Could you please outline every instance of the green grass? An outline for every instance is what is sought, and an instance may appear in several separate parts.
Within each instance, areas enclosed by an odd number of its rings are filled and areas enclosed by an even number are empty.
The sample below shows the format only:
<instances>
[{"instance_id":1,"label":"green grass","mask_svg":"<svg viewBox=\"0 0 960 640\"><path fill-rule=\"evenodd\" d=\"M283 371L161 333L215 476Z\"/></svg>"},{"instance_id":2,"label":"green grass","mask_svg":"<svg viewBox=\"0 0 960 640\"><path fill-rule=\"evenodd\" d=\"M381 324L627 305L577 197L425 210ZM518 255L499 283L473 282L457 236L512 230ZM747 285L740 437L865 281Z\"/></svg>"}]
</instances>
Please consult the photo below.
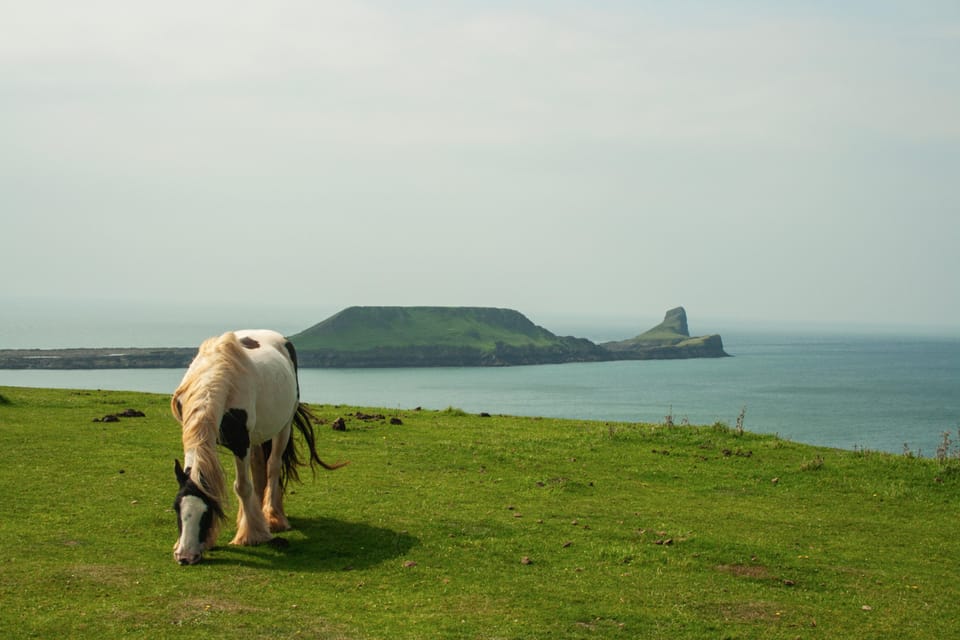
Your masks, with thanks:
<instances>
[{"instance_id":1,"label":"green grass","mask_svg":"<svg viewBox=\"0 0 960 640\"><path fill-rule=\"evenodd\" d=\"M688 347L701 347L705 345L709 336L697 336L699 337L684 338L678 342L676 342L676 346L681 348Z\"/></svg>"},{"instance_id":2,"label":"green grass","mask_svg":"<svg viewBox=\"0 0 960 640\"><path fill-rule=\"evenodd\" d=\"M117 392L42 390L0 387L0 444L6 453L0 472L4 495L0 509L0 637L84 637L215 638L945 638L955 636L960 548L960 474L935 460L811 447L723 427L684 427L471 415L458 411L359 409L387 420L361 420L350 407L313 406L324 419L346 418L345 433L318 427L324 460L350 459L351 465L296 485L286 504L293 524L289 549L228 547L232 522L202 565L176 566L171 553L175 535L173 458L181 455L179 433L164 396ZM147 418L92 422L129 407L145 411Z\"/></svg>"}]
</instances>

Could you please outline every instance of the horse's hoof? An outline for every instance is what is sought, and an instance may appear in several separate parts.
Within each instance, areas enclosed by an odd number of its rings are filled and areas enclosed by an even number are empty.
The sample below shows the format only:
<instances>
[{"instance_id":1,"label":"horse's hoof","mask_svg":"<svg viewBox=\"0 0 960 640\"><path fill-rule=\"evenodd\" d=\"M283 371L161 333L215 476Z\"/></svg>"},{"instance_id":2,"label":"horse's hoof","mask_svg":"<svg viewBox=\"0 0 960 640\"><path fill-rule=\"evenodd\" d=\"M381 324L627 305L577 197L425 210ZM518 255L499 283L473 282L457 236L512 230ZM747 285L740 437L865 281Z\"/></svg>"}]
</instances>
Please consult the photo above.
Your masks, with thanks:
<instances>
[{"instance_id":1,"label":"horse's hoof","mask_svg":"<svg viewBox=\"0 0 960 640\"><path fill-rule=\"evenodd\" d=\"M231 545L240 546L255 546L270 542L271 538L258 538L251 536L241 536L237 535L230 543Z\"/></svg>"},{"instance_id":2,"label":"horse's hoof","mask_svg":"<svg viewBox=\"0 0 960 640\"><path fill-rule=\"evenodd\" d=\"M286 519L276 519L268 518L268 527L271 532L281 532L290 530L292 527Z\"/></svg>"}]
</instances>

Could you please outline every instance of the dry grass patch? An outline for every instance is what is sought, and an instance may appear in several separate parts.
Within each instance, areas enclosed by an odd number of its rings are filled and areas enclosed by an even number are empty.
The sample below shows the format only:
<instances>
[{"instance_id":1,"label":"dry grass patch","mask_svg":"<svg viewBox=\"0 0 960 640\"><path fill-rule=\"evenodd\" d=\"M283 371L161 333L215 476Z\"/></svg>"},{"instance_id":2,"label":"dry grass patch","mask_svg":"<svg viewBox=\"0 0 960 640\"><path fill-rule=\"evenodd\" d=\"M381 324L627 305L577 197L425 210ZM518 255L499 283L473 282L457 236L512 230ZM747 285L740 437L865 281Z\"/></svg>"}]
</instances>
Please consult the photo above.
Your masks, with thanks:
<instances>
[{"instance_id":1,"label":"dry grass patch","mask_svg":"<svg viewBox=\"0 0 960 640\"><path fill-rule=\"evenodd\" d=\"M761 565L725 564L716 566L716 570L725 573L739 577L762 580L775 578L766 567Z\"/></svg>"}]
</instances>

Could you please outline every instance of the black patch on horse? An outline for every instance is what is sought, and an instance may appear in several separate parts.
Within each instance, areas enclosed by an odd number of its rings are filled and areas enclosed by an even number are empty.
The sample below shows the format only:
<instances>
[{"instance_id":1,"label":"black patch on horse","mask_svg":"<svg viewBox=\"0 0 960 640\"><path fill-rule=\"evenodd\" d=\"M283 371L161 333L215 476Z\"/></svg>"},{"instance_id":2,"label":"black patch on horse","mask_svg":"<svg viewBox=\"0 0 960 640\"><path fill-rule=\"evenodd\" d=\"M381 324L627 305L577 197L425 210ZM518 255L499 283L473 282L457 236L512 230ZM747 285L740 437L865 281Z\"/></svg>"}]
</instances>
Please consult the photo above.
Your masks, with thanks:
<instances>
[{"instance_id":1,"label":"black patch on horse","mask_svg":"<svg viewBox=\"0 0 960 640\"><path fill-rule=\"evenodd\" d=\"M190 496L201 498L208 508L201 518L199 530L199 541L201 542L205 540L212 526L214 517L225 519L225 514L219 502L205 493L190 477L190 467L183 469L180 464L179 460L175 460L175 472L179 486L179 490L175 498L173 507L177 515L178 532L182 533L182 523L180 509L183 498Z\"/></svg>"},{"instance_id":2,"label":"black patch on horse","mask_svg":"<svg viewBox=\"0 0 960 640\"><path fill-rule=\"evenodd\" d=\"M294 367L296 373L298 366L298 361L296 351L292 343L288 340L289 341L285 341L284 345L287 350Z\"/></svg>"},{"instance_id":3,"label":"black patch on horse","mask_svg":"<svg viewBox=\"0 0 960 640\"><path fill-rule=\"evenodd\" d=\"M247 454L250 444L250 439L247 427L247 412L242 409L229 409L224 415L220 424L218 442L234 453L237 458L244 458Z\"/></svg>"},{"instance_id":4,"label":"black patch on horse","mask_svg":"<svg viewBox=\"0 0 960 640\"><path fill-rule=\"evenodd\" d=\"M260 343L256 340L248 336L240 339L240 343L246 348L251 350L256 349L260 347Z\"/></svg>"},{"instance_id":5,"label":"black patch on horse","mask_svg":"<svg viewBox=\"0 0 960 640\"><path fill-rule=\"evenodd\" d=\"M295 378L297 386L297 398L300 399L300 392L298 374L298 358L293 344L288 339L284 344L285 348L286 348L294 367Z\"/></svg>"}]
</instances>

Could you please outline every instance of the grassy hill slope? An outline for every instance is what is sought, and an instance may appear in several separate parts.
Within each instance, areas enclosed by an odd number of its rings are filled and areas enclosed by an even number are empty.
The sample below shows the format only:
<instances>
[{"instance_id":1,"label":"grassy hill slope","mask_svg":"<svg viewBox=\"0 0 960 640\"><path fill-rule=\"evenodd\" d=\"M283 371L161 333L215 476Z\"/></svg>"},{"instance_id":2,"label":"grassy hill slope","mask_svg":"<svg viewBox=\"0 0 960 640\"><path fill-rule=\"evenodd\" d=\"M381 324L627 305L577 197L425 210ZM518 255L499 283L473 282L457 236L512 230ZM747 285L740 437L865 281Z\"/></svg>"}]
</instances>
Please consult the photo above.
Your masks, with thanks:
<instances>
[{"instance_id":1,"label":"grassy hill slope","mask_svg":"<svg viewBox=\"0 0 960 640\"><path fill-rule=\"evenodd\" d=\"M690 338L685 308L677 307L666 312L664 320L658 325L629 340L638 343L662 345L679 343Z\"/></svg>"},{"instance_id":2,"label":"grassy hill slope","mask_svg":"<svg viewBox=\"0 0 960 640\"><path fill-rule=\"evenodd\" d=\"M382 347L395 347L439 345L493 349L498 342L516 346L547 346L557 341L557 336L534 324L518 312L508 309L473 307L350 307L292 337L299 350L331 349L336 350L361 350Z\"/></svg>"},{"instance_id":3,"label":"grassy hill slope","mask_svg":"<svg viewBox=\"0 0 960 640\"><path fill-rule=\"evenodd\" d=\"M508 309L477 307L351 307L292 337L304 366L387 366L448 365L458 366L562 362L603 359L603 351L587 340L557 336L533 323L521 313Z\"/></svg>"},{"instance_id":4,"label":"grassy hill slope","mask_svg":"<svg viewBox=\"0 0 960 640\"><path fill-rule=\"evenodd\" d=\"M0 630L5 638L45 637L256 638L306 637L355 639L380 638L948 638L956 633L955 607L960 595L955 571L960 539L955 534L960 506L960 462L816 448L716 426L688 427L473 415L460 412L314 406L326 423L343 416L347 431L318 430L320 452L327 461L350 459L349 466L294 486L286 507L294 526L287 549L218 547L197 567L177 567L171 556L175 526L173 458L183 454L166 396L133 393L0 388L0 446L12 453L0 467L5 494L0 520L4 551L0 573ZM129 407L147 415L108 424L91 420ZM220 537L224 544L234 532L232 521Z\"/></svg>"}]
</instances>

